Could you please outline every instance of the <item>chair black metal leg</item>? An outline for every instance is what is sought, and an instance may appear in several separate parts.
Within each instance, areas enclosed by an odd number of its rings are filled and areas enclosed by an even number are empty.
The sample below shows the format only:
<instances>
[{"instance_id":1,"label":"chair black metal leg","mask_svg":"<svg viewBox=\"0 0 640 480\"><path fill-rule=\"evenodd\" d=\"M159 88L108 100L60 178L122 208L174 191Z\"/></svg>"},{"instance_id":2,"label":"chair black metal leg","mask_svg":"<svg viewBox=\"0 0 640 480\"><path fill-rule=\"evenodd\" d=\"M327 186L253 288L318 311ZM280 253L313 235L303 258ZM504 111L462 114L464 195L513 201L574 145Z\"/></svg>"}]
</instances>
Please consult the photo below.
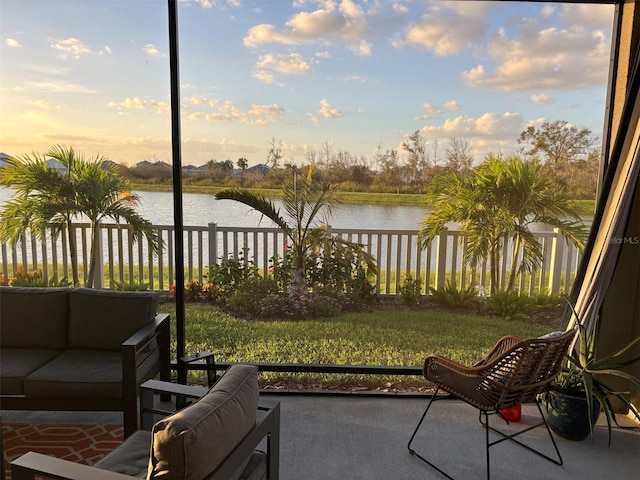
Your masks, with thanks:
<instances>
[{"instance_id":1,"label":"chair black metal leg","mask_svg":"<svg viewBox=\"0 0 640 480\"><path fill-rule=\"evenodd\" d=\"M456 480L448 474L412 449L411 445L430 408L434 401L444 398L451 397L449 395L442 397L438 397L439 388L437 388L430 400L425 410L408 443L407 447L410 454L418 458L433 468L444 476L450 480Z\"/></svg>"},{"instance_id":2,"label":"chair black metal leg","mask_svg":"<svg viewBox=\"0 0 640 480\"><path fill-rule=\"evenodd\" d=\"M415 437L431 406L439 391L438 387L431 398L414 431L408 443L407 447L412 456L415 452L411 449L411 445Z\"/></svg>"},{"instance_id":3,"label":"chair black metal leg","mask_svg":"<svg viewBox=\"0 0 640 480\"><path fill-rule=\"evenodd\" d=\"M488 420L485 428L488 428L502 437L502 438L490 443L489 447L507 440L510 440L537 455L559 466L563 465L563 461L559 450L546 419L538 402L536 402L536 406L540 415L541 421L524 429L520 430L513 434L509 435L495 428L488 426ZM543 425L544 425L547 431L549 437L554 447L557 456L557 460L523 443L514 437L516 437L530 431Z\"/></svg>"},{"instance_id":4,"label":"chair black metal leg","mask_svg":"<svg viewBox=\"0 0 640 480\"><path fill-rule=\"evenodd\" d=\"M503 432L489 425L489 416L497 413L479 410L479 420L485 430L485 442L486 464L487 480L490 480L490 448L506 440L510 440L538 455L557 465L563 465L563 461L557 445L539 403L535 403L541 418L540 422L511 434ZM519 441L515 437L544 425L550 438L556 452L558 458L557 460ZM455 480L451 476L427 459L419 454L411 447L418 431L422 425L429 410L434 401L441 399L450 397L450 395L438 397L437 394L440 389L437 389L428 404L409 441L407 447L411 455L415 456L436 470L449 480ZM499 439L490 442L490 430L500 435Z\"/></svg>"},{"instance_id":5,"label":"chair black metal leg","mask_svg":"<svg viewBox=\"0 0 640 480\"><path fill-rule=\"evenodd\" d=\"M490 480L490 447L491 445L489 441L489 419L488 415L486 411L481 411L481 414L484 414L485 420L485 440L486 458L486 462L487 480Z\"/></svg>"}]
</instances>

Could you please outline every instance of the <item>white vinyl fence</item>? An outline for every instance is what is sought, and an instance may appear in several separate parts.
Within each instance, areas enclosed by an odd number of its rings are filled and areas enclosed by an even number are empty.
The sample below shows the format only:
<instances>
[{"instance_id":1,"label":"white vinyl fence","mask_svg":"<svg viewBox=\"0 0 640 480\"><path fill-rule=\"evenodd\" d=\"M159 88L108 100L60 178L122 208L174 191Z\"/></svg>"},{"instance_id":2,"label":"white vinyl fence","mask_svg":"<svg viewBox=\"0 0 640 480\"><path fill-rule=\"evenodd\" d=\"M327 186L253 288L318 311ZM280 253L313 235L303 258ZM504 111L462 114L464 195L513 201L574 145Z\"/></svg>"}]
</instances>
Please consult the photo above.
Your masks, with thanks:
<instances>
[{"instance_id":1,"label":"white vinyl fence","mask_svg":"<svg viewBox=\"0 0 640 480\"><path fill-rule=\"evenodd\" d=\"M471 270L462 260L464 239L459 231L444 229L427 250L419 249L417 242L417 230L379 230L331 229L334 235L365 245L368 252L376 259L379 271L375 283L379 293L385 295L396 295L407 274L422 280L422 294L429 294L429 287L441 287L449 280L460 286L482 286L489 292L490 273L488 263ZM146 244L134 243L126 225L103 224L96 251L99 252L96 288L108 288L117 283L148 283L151 290L168 291L175 278L175 255L174 226L155 225L164 244L157 255L151 255ZM282 231L276 228L250 228L224 227L213 223L206 226L184 226L184 240L185 280L206 284L209 264L231 256L235 258L243 257L243 249L254 264L266 275L269 267L269 260L276 254L283 256L285 241ZM26 274L37 270L46 284L55 284L71 277L66 231L54 241L49 237L43 243L27 234L24 240L14 248L7 244L0 244L0 274L6 282L20 272ZM569 291L581 256L574 246L566 243L557 231L534 233L543 245L544 261L541 268L518 277L517 288L531 295L538 291L560 293ZM81 278L86 277L89 267L90 231L89 224L80 223L74 226L78 247L78 260ZM506 246L500 267L503 273L507 271L511 253Z\"/></svg>"}]
</instances>

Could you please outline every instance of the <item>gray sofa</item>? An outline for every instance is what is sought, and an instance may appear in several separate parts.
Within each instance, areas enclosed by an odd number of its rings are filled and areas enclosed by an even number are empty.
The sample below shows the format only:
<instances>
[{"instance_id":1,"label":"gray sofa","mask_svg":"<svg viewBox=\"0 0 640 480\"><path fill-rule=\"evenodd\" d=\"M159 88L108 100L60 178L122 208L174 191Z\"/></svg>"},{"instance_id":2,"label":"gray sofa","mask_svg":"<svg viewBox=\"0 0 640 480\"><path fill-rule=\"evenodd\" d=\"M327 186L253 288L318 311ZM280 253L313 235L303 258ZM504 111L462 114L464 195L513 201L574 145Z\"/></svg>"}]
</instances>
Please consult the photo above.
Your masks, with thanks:
<instances>
[{"instance_id":1,"label":"gray sofa","mask_svg":"<svg viewBox=\"0 0 640 480\"><path fill-rule=\"evenodd\" d=\"M166 313L157 315L158 295L151 292L126 292L80 288L26 288L1 286L0 291L0 407L6 410L49 410L123 411L125 436L135 432L138 423L137 402L140 383L159 374L162 380L170 380L169 317Z\"/></svg>"},{"instance_id":2,"label":"gray sofa","mask_svg":"<svg viewBox=\"0 0 640 480\"><path fill-rule=\"evenodd\" d=\"M150 431L140 430L128 438L116 449L92 467L31 452L13 461L11 465L12 479L33 479L38 473L50 478L85 480L89 479L118 480L141 478L171 480L277 480L279 475L280 406L278 402L267 405L259 401L257 375L258 367L246 365L232 365L210 390L155 381L148 381L143 388L143 412L153 403L144 401L154 398L153 393L168 393L200 398L194 404L155 423Z\"/></svg>"}]
</instances>

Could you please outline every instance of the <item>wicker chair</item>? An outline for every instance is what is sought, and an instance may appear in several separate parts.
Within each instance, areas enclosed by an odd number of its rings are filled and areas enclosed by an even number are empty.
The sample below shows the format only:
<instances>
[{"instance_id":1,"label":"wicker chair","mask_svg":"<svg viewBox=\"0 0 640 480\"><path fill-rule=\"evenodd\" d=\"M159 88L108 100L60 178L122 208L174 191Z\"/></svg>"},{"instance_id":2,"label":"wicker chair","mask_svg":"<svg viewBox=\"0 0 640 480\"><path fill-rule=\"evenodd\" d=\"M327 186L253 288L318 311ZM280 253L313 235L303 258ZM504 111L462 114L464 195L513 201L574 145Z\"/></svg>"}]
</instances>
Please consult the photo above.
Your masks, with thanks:
<instances>
[{"instance_id":1,"label":"wicker chair","mask_svg":"<svg viewBox=\"0 0 640 480\"><path fill-rule=\"evenodd\" d=\"M554 333L544 337L524 340L514 336L508 336L501 338L490 352L482 360L470 368L438 355L431 355L426 358L423 370L424 377L436 385L436 389L411 437L408 446L409 453L419 458L448 478L453 478L413 449L412 443L432 404L437 400L454 396L479 410L479 419L485 430L487 475L490 479L490 467L489 448L506 440L511 440L537 454L558 465L563 463L561 456L543 413L536 399L537 395L546 390L561 371L563 360L575 335L574 331ZM540 422L514 433L508 434L489 426L489 416L499 414L500 410L516 407L519 403L535 402L541 418ZM548 456L520 442L515 437L544 424L557 454L557 459ZM489 430L501 435L498 440L489 442ZM440 390L446 391L450 395L438 395Z\"/></svg>"}]
</instances>

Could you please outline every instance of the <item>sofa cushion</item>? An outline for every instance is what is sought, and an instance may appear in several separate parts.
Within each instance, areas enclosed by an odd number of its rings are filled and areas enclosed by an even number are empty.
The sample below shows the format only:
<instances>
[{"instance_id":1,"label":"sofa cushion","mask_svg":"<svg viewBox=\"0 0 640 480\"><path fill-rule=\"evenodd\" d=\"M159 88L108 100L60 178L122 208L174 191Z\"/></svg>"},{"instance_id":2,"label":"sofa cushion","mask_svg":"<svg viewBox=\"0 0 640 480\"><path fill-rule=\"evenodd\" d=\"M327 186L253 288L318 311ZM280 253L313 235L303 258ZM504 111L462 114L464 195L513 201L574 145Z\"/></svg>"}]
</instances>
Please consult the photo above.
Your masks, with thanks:
<instances>
[{"instance_id":1,"label":"sofa cushion","mask_svg":"<svg viewBox=\"0 0 640 480\"><path fill-rule=\"evenodd\" d=\"M81 398L104 399L118 399L122 397L122 365L121 354L117 352L84 350L67 350L49 362L26 377L24 383L24 389L26 396L34 398Z\"/></svg>"},{"instance_id":2,"label":"sofa cushion","mask_svg":"<svg viewBox=\"0 0 640 480\"><path fill-rule=\"evenodd\" d=\"M255 425L258 396L257 367L245 365L233 365L228 370L203 398L194 404L159 422L154 425L148 478L192 480L201 480L213 471ZM244 465L234 477L228 480L236 480L244 469Z\"/></svg>"},{"instance_id":3,"label":"sofa cushion","mask_svg":"<svg viewBox=\"0 0 640 480\"><path fill-rule=\"evenodd\" d=\"M94 465L95 467L114 472L139 478L145 478L147 474L152 436L151 432L143 430L138 430L130 436L114 450Z\"/></svg>"},{"instance_id":4,"label":"sofa cushion","mask_svg":"<svg viewBox=\"0 0 640 480\"><path fill-rule=\"evenodd\" d=\"M154 319L159 298L158 294L153 292L128 292L79 288L69 292L69 347L79 349L93 349L117 351L121 351L121 344L148 322Z\"/></svg>"},{"instance_id":5,"label":"sofa cushion","mask_svg":"<svg viewBox=\"0 0 640 480\"><path fill-rule=\"evenodd\" d=\"M64 349L67 345L68 317L68 294L70 290L65 288L14 287L0 286L0 345L4 348Z\"/></svg>"},{"instance_id":6,"label":"sofa cushion","mask_svg":"<svg viewBox=\"0 0 640 480\"><path fill-rule=\"evenodd\" d=\"M62 352L58 350L38 349L16 348L8 348L2 347L0 350L0 394L5 395L24 395L24 389L23 383L25 378L34 371L53 359Z\"/></svg>"}]
</instances>

